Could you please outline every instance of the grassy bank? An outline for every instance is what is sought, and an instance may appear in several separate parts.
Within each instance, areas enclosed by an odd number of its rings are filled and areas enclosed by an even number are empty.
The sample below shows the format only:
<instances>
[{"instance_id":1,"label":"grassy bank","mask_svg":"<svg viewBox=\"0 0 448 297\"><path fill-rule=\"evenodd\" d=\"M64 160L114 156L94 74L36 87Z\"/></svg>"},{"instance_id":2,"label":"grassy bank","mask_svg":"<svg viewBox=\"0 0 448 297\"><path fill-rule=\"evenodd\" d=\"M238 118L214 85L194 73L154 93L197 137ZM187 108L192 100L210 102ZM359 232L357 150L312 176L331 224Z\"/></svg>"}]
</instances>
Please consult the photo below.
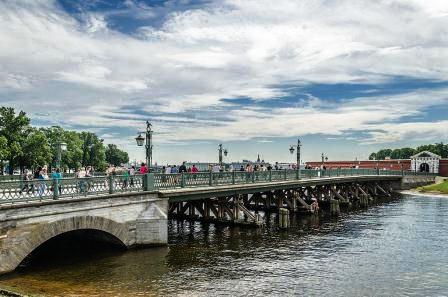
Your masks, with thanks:
<instances>
[{"instance_id":1,"label":"grassy bank","mask_svg":"<svg viewBox=\"0 0 448 297\"><path fill-rule=\"evenodd\" d=\"M448 181L444 181L444 182L437 184L430 185L422 187L419 187L417 190L420 192L434 192L439 193L448 194Z\"/></svg>"}]
</instances>

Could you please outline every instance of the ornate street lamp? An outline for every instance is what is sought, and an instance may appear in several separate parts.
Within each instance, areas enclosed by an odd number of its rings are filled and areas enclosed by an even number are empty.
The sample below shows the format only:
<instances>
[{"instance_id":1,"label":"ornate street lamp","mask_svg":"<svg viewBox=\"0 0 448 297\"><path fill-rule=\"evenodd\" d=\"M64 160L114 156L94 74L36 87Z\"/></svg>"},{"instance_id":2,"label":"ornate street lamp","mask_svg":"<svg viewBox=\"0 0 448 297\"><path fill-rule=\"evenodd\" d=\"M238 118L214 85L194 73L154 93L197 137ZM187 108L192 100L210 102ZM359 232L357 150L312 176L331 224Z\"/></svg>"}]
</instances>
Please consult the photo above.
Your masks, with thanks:
<instances>
[{"instance_id":1,"label":"ornate street lamp","mask_svg":"<svg viewBox=\"0 0 448 297\"><path fill-rule=\"evenodd\" d=\"M321 155L322 164L324 164L324 160L327 161L328 161L328 156L325 156L323 152Z\"/></svg>"},{"instance_id":2,"label":"ornate street lamp","mask_svg":"<svg viewBox=\"0 0 448 297\"><path fill-rule=\"evenodd\" d=\"M67 149L67 144L63 142L57 142L56 145L57 149L56 160L55 166L56 168L60 168L62 159L62 151L66 151Z\"/></svg>"},{"instance_id":3,"label":"ornate street lamp","mask_svg":"<svg viewBox=\"0 0 448 297\"><path fill-rule=\"evenodd\" d=\"M218 153L219 151L219 164L222 168L223 164L223 153L225 157L226 156L228 155L228 151L227 149L223 149L223 145L221 144L219 144Z\"/></svg>"},{"instance_id":4,"label":"ornate street lamp","mask_svg":"<svg viewBox=\"0 0 448 297\"><path fill-rule=\"evenodd\" d=\"M291 154L293 154L295 149L296 148L297 148L297 152L296 157L297 167L300 168L301 151L301 142L299 138L297 141L297 145L290 145L290 149L289 150Z\"/></svg>"},{"instance_id":5,"label":"ornate street lamp","mask_svg":"<svg viewBox=\"0 0 448 297\"><path fill-rule=\"evenodd\" d=\"M147 125L146 132L138 132L139 134L135 139L137 143L138 146L143 146L143 145L146 139L145 149L146 147L146 165L149 172L149 170L152 165L152 151L153 147L152 142L152 133L153 133L152 129L152 125L149 121L145 121ZM145 137L143 137L142 133L145 133Z\"/></svg>"}]
</instances>

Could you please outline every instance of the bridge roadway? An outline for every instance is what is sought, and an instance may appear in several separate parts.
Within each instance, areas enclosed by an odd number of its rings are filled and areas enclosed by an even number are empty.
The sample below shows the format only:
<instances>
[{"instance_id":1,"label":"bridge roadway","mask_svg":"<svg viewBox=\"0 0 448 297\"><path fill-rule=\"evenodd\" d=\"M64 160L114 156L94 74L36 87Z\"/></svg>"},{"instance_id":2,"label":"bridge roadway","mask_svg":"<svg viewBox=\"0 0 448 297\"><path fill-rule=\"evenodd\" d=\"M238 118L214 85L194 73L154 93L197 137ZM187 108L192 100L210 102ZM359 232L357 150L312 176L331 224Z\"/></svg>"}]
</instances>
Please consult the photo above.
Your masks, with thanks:
<instances>
[{"instance_id":1,"label":"bridge roadway","mask_svg":"<svg viewBox=\"0 0 448 297\"><path fill-rule=\"evenodd\" d=\"M85 196L62 196L58 199L22 200L6 203L0 203L0 274L12 271L29 255L42 244L62 234L78 232L78 236L88 232L89 239L105 241L129 248L140 246L167 245L168 240L168 216L184 218L201 218L206 220L233 223L248 223L259 224L261 219L258 210L265 210L286 208L292 211L311 211L311 199L324 203L338 201L348 203L360 203L369 204L368 200L377 195L387 194L393 189L398 189L434 182L434 176L368 175L304 179L242 184L234 184L188 188L164 189L149 191L119 192L111 194L100 192L95 195Z\"/></svg>"},{"instance_id":2,"label":"bridge roadway","mask_svg":"<svg viewBox=\"0 0 448 297\"><path fill-rule=\"evenodd\" d=\"M170 203L182 201L197 200L218 197L226 197L234 195L239 195L289 189L299 187L311 187L329 185L340 183L343 184L357 182L385 181L394 182L396 185L401 184L402 176L389 176L368 175L364 176L354 176L332 177L327 177L286 181L266 182L251 184L224 185L209 187L182 188L170 189L164 189L159 191L159 196L162 198L168 198Z\"/></svg>"}]
</instances>

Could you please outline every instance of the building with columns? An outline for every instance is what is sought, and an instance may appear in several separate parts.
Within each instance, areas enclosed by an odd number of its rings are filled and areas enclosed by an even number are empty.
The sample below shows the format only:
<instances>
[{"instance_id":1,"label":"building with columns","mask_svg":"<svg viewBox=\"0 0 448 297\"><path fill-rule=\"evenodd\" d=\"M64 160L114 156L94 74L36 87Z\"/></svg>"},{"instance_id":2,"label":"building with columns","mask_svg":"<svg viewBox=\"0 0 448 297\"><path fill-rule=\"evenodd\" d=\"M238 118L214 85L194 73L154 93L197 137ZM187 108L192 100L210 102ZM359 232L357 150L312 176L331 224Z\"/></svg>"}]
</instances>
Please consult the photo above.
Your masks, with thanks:
<instances>
[{"instance_id":1,"label":"building with columns","mask_svg":"<svg viewBox=\"0 0 448 297\"><path fill-rule=\"evenodd\" d=\"M441 156L435 154L428 151L424 151L419 153L412 156L411 157L411 170L415 172L420 172L439 173L439 171Z\"/></svg>"},{"instance_id":2,"label":"building with columns","mask_svg":"<svg viewBox=\"0 0 448 297\"><path fill-rule=\"evenodd\" d=\"M306 162L306 165L311 168L322 168L324 165L326 169L347 168L361 168L392 170L399 170L419 172L435 173L441 176L448 176L448 158L442 158L438 155L427 151L423 151L413 156L409 159L397 159L375 160L365 160L337 161L339 160L331 161L316 161Z\"/></svg>"}]
</instances>

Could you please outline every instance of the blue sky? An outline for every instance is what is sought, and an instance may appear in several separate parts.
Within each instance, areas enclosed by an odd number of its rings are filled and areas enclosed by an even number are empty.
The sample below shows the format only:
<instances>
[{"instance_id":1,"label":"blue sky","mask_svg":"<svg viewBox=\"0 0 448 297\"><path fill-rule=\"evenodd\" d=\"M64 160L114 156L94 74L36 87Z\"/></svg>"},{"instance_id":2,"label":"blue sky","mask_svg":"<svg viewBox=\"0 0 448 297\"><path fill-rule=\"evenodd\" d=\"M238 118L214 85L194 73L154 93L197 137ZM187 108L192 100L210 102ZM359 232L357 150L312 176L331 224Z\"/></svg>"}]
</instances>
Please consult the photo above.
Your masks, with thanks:
<instances>
[{"instance_id":1,"label":"blue sky","mask_svg":"<svg viewBox=\"0 0 448 297\"><path fill-rule=\"evenodd\" d=\"M143 130L147 119L152 120L155 131L155 161L162 163L183 161L211 161L217 159L217 146L222 141L230 152L230 160L255 159L257 154L269 161L294 161L287 148L299 138L303 141L303 160L317 160L323 151L331 159L364 159L373 151L386 147L416 146L422 144L448 140L448 2L443 0L332 1L252 0L173 0L169 1L109 0L83 1L63 0L5 1L0 2L0 102L26 111L37 126L60 125L69 129L91 131L129 151L132 159L143 159L145 153L133 143L137 131Z\"/></svg>"}]
</instances>

